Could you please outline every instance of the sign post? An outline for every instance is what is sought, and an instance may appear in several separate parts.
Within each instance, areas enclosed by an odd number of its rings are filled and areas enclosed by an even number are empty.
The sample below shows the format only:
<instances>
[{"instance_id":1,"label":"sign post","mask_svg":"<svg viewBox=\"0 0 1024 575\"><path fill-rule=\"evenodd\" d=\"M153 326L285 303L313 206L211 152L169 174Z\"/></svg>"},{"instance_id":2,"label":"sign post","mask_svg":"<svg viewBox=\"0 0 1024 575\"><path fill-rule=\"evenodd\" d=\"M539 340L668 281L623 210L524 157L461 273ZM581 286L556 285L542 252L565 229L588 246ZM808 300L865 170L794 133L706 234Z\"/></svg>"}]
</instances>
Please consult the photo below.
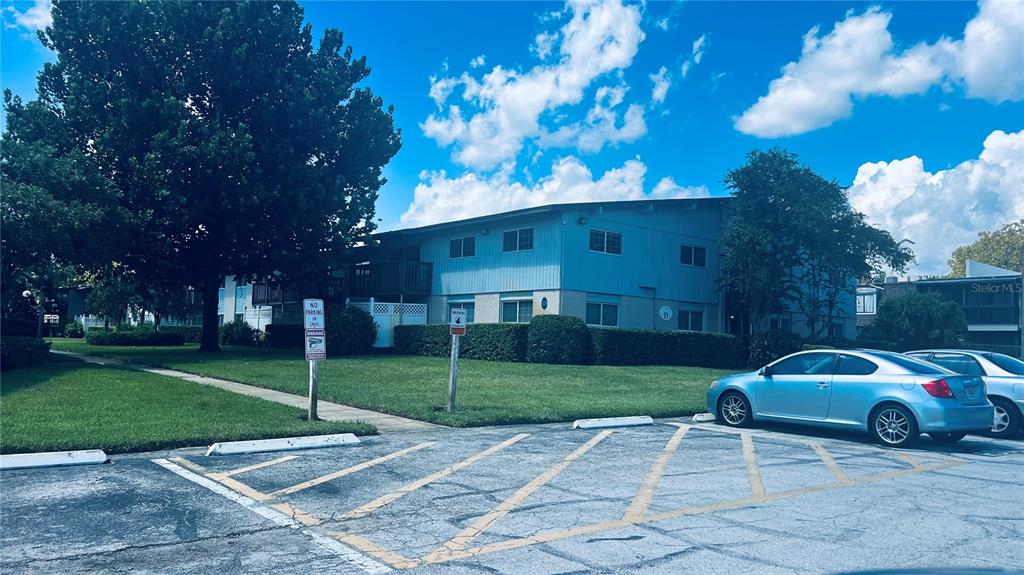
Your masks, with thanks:
<instances>
[{"instance_id":1,"label":"sign post","mask_svg":"<svg viewBox=\"0 0 1024 575\"><path fill-rule=\"evenodd\" d=\"M318 364L320 360L326 359L326 344L325 321L323 301L319 299L303 299L303 311L305 334L305 358L310 363L309 376L309 400L308 417L309 421L317 420L318 384Z\"/></svg>"},{"instance_id":2,"label":"sign post","mask_svg":"<svg viewBox=\"0 0 1024 575\"><path fill-rule=\"evenodd\" d=\"M450 365L449 391L447 411L452 413L455 409L457 381L458 360L460 341L460 337L466 333L466 309L452 308L450 314L450 333L452 337Z\"/></svg>"}]
</instances>

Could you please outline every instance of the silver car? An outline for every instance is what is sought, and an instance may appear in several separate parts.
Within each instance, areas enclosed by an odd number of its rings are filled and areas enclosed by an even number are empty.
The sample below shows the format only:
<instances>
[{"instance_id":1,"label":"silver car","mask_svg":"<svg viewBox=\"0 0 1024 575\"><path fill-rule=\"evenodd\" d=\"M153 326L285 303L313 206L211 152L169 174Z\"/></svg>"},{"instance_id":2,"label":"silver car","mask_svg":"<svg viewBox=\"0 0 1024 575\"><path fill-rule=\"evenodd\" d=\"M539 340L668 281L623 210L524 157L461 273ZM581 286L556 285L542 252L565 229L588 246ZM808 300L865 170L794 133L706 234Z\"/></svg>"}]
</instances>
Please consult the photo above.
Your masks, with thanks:
<instances>
[{"instance_id":1,"label":"silver car","mask_svg":"<svg viewBox=\"0 0 1024 575\"><path fill-rule=\"evenodd\" d=\"M1003 354L979 351L951 349L908 351L907 355L935 363L960 374L979 375L985 380L989 399L994 404L994 420L989 435L1009 439L1024 430L1024 362Z\"/></svg>"},{"instance_id":2,"label":"silver car","mask_svg":"<svg viewBox=\"0 0 1024 575\"><path fill-rule=\"evenodd\" d=\"M975 375L959 375L939 365L897 353L869 350L838 350L827 349L801 352L784 357L754 372L726 377L712 383L707 395L708 409L717 416L719 422L732 427L745 427L756 421L793 422L866 431L882 444L897 447L909 445L923 432L940 442L956 442L968 433L986 430L992 425L993 407L987 397L982 377Z\"/></svg>"}]
</instances>

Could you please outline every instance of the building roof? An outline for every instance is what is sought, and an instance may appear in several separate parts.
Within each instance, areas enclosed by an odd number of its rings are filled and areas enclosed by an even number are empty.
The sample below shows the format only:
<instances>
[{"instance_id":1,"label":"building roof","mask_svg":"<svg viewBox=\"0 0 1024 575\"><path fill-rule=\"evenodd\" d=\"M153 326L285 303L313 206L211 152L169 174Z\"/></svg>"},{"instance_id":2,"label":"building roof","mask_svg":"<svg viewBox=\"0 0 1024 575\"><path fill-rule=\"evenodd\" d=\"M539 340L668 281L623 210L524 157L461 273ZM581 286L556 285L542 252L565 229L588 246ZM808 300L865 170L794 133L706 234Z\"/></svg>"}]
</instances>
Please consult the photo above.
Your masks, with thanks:
<instances>
[{"instance_id":1,"label":"building roof","mask_svg":"<svg viewBox=\"0 0 1024 575\"><path fill-rule=\"evenodd\" d=\"M390 237L434 231L471 224L480 224L500 221L523 216L558 213L566 210L586 208L641 206L645 204L655 206L690 205L695 207L702 204L711 207L723 204L730 198L724 197L715 197L679 199L650 199L553 204L525 208L499 213L411 228L407 228L377 233L374 237Z\"/></svg>"}]
</instances>

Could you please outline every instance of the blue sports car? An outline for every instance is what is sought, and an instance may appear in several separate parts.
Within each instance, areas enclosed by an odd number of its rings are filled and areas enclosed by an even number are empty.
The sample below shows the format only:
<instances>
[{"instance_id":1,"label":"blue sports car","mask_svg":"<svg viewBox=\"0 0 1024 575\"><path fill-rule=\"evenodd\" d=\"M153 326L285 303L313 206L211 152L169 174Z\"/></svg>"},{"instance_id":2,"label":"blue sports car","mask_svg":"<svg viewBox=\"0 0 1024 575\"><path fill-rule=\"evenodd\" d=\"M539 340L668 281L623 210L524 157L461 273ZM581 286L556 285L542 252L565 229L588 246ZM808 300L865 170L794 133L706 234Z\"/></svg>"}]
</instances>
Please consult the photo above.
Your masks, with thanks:
<instances>
[{"instance_id":1,"label":"blue sports car","mask_svg":"<svg viewBox=\"0 0 1024 575\"><path fill-rule=\"evenodd\" d=\"M796 353L782 358L754 372L725 377L712 383L707 395L708 408L722 424L733 427L745 427L756 421L789 422L868 431L878 442L888 446L903 447L912 443L924 432L937 441L949 443L961 440L967 433L988 430L993 422L993 405L989 402L983 379L976 375L959 375L939 365L897 353L871 350L843 350L823 349Z\"/></svg>"}]
</instances>

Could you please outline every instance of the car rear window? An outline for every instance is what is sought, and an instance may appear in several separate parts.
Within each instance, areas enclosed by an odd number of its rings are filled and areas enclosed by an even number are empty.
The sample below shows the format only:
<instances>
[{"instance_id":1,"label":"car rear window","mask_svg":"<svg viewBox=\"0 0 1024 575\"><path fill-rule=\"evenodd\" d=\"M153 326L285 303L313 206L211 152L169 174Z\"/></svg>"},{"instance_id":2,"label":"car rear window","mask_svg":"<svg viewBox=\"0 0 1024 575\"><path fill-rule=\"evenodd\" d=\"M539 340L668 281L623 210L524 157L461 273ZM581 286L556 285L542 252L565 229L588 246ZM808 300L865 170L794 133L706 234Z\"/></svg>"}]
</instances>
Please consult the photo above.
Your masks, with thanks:
<instances>
[{"instance_id":1,"label":"car rear window","mask_svg":"<svg viewBox=\"0 0 1024 575\"><path fill-rule=\"evenodd\" d=\"M1024 362L1023 362L1012 357L1001 354L994 353L984 354L984 357L1005 371L1018 375L1024 375Z\"/></svg>"},{"instance_id":2,"label":"car rear window","mask_svg":"<svg viewBox=\"0 0 1024 575\"><path fill-rule=\"evenodd\" d=\"M873 354L893 363L896 364L914 374L933 374L938 373L951 374L955 373L950 370L941 366L925 361L904 355L895 353L874 352Z\"/></svg>"}]
</instances>

